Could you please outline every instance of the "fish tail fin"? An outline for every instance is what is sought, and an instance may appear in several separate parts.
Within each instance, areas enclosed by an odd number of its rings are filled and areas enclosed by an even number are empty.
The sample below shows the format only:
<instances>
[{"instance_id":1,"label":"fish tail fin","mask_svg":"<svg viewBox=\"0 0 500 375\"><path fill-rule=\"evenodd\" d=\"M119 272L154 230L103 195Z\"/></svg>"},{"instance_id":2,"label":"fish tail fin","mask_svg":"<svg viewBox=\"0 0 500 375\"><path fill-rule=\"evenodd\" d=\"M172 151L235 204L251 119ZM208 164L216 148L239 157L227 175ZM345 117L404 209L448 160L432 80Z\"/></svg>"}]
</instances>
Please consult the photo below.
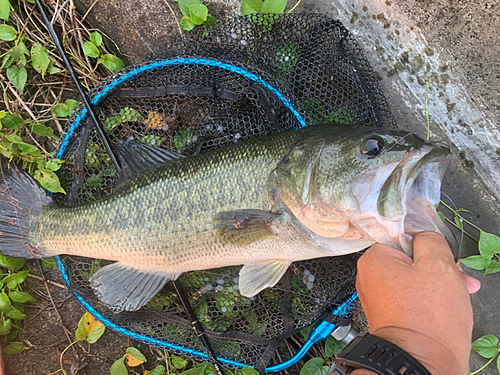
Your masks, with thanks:
<instances>
[{"instance_id":1,"label":"fish tail fin","mask_svg":"<svg viewBox=\"0 0 500 375\"><path fill-rule=\"evenodd\" d=\"M53 201L45 191L31 176L3 157L1 157L0 164L0 250L4 255L22 258L40 258L50 256L43 249L40 243L29 233L33 223L37 220L44 205Z\"/></svg>"}]
</instances>

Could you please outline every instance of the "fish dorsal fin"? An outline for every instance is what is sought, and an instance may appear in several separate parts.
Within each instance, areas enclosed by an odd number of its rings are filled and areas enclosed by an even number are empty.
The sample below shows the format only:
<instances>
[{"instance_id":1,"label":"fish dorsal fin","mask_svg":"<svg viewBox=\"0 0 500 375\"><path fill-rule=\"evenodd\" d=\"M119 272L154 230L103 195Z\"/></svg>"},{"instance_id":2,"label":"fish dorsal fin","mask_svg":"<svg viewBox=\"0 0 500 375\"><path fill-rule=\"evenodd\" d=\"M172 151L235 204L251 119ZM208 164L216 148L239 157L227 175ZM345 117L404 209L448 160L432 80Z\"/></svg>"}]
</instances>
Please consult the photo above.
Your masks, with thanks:
<instances>
[{"instance_id":1,"label":"fish dorsal fin","mask_svg":"<svg viewBox=\"0 0 500 375\"><path fill-rule=\"evenodd\" d=\"M160 147L152 147L134 139L130 139L125 142L121 142L116 145L115 150L116 154L122 165L122 171L117 182L117 186L121 185L122 183L162 164L186 157L175 152L165 150Z\"/></svg>"},{"instance_id":2,"label":"fish dorsal fin","mask_svg":"<svg viewBox=\"0 0 500 375\"><path fill-rule=\"evenodd\" d=\"M292 262L288 260L267 260L259 262L246 263L240 271L239 278L239 286L240 294L247 297L253 297L265 288L274 286L281 278L285 273Z\"/></svg>"},{"instance_id":3,"label":"fish dorsal fin","mask_svg":"<svg viewBox=\"0 0 500 375\"><path fill-rule=\"evenodd\" d=\"M117 262L101 268L90 278L90 284L100 301L107 307L117 313L124 311L133 311L137 310L146 304L156 293L160 291L167 282L171 280L176 280L181 274L159 273L150 273L128 267L128 266Z\"/></svg>"},{"instance_id":4,"label":"fish dorsal fin","mask_svg":"<svg viewBox=\"0 0 500 375\"><path fill-rule=\"evenodd\" d=\"M216 234L220 242L224 244L230 244L238 246L246 246L252 243L261 241L277 234L273 231L272 224L282 215L261 210L251 209L245 210L239 210L220 212L214 218L217 227Z\"/></svg>"}]
</instances>

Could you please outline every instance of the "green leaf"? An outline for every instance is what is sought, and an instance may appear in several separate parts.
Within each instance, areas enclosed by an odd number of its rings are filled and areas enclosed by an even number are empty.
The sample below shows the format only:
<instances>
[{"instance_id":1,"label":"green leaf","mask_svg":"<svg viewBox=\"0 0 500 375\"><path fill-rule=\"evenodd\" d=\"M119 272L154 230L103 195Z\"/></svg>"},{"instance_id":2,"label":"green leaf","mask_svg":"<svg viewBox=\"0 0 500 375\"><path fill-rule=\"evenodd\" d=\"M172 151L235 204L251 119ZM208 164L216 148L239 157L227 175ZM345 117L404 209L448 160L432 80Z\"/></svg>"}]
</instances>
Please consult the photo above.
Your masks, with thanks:
<instances>
[{"instance_id":1,"label":"green leaf","mask_svg":"<svg viewBox=\"0 0 500 375\"><path fill-rule=\"evenodd\" d=\"M317 322L315 322L310 325L300 330L300 332L303 336L305 341L306 340L309 338L309 334L310 332L314 327L316 323Z\"/></svg>"},{"instance_id":2,"label":"green leaf","mask_svg":"<svg viewBox=\"0 0 500 375\"><path fill-rule=\"evenodd\" d=\"M500 272L500 262L496 261L492 261L486 268L483 276L488 275L486 274L491 274L495 273Z\"/></svg>"},{"instance_id":3,"label":"green leaf","mask_svg":"<svg viewBox=\"0 0 500 375\"><path fill-rule=\"evenodd\" d=\"M3 59L3 63L2 63L5 68L7 68L11 66L14 61L14 59L9 55L5 55Z\"/></svg>"},{"instance_id":4,"label":"green leaf","mask_svg":"<svg viewBox=\"0 0 500 375\"><path fill-rule=\"evenodd\" d=\"M41 261L41 265L43 269L58 269L57 263L53 257L48 257L50 258L43 258Z\"/></svg>"},{"instance_id":5,"label":"green leaf","mask_svg":"<svg viewBox=\"0 0 500 375\"><path fill-rule=\"evenodd\" d=\"M445 217L443 213L441 211L437 211L438 216L440 217L443 222L445 221Z\"/></svg>"},{"instance_id":6,"label":"green leaf","mask_svg":"<svg viewBox=\"0 0 500 375\"><path fill-rule=\"evenodd\" d=\"M134 367L142 363L147 362L146 358L137 348L133 347L128 347L126 350L127 358L129 366Z\"/></svg>"},{"instance_id":7,"label":"green leaf","mask_svg":"<svg viewBox=\"0 0 500 375\"><path fill-rule=\"evenodd\" d=\"M7 354L13 355L14 354L18 354L27 349L22 342L10 342L3 350L4 353Z\"/></svg>"},{"instance_id":8,"label":"green leaf","mask_svg":"<svg viewBox=\"0 0 500 375\"><path fill-rule=\"evenodd\" d=\"M250 367L246 366L241 371L242 374L245 375L259 375L259 372L254 369Z\"/></svg>"},{"instance_id":9,"label":"green leaf","mask_svg":"<svg viewBox=\"0 0 500 375\"><path fill-rule=\"evenodd\" d=\"M28 50L23 41L20 41L18 45L23 53L24 54L29 56L30 54L29 50Z\"/></svg>"},{"instance_id":10,"label":"green leaf","mask_svg":"<svg viewBox=\"0 0 500 375\"><path fill-rule=\"evenodd\" d=\"M60 169L62 163L65 161L55 158L50 160L45 164L45 169L52 171L54 171L54 172ZM53 259L52 257L51 259Z\"/></svg>"},{"instance_id":11,"label":"green leaf","mask_svg":"<svg viewBox=\"0 0 500 375\"><path fill-rule=\"evenodd\" d=\"M111 54L106 54L99 59L99 63L103 63L105 67L114 72L124 68L125 66L123 61L118 57Z\"/></svg>"},{"instance_id":12,"label":"green leaf","mask_svg":"<svg viewBox=\"0 0 500 375\"><path fill-rule=\"evenodd\" d=\"M101 45L103 40L101 34L98 32L93 32L90 36L90 41L97 47L99 47Z\"/></svg>"},{"instance_id":13,"label":"green leaf","mask_svg":"<svg viewBox=\"0 0 500 375\"><path fill-rule=\"evenodd\" d=\"M9 20L10 11L10 7L9 0L0 0L0 19L4 20L8 22Z\"/></svg>"},{"instance_id":14,"label":"green leaf","mask_svg":"<svg viewBox=\"0 0 500 375\"><path fill-rule=\"evenodd\" d=\"M4 266L5 267L11 268L15 271L23 267L26 261L25 259L8 257L0 253L0 265Z\"/></svg>"},{"instance_id":15,"label":"green leaf","mask_svg":"<svg viewBox=\"0 0 500 375\"><path fill-rule=\"evenodd\" d=\"M22 63L23 66L25 66L27 62L25 52L25 48L26 48L23 44L23 46L18 45L11 48L8 52L8 53L13 59L18 60Z\"/></svg>"},{"instance_id":16,"label":"green leaf","mask_svg":"<svg viewBox=\"0 0 500 375\"><path fill-rule=\"evenodd\" d=\"M212 24L217 22L217 19L216 18L212 16L208 16L206 21L204 22L205 26L207 24Z\"/></svg>"},{"instance_id":17,"label":"green leaf","mask_svg":"<svg viewBox=\"0 0 500 375\"><path fill-rule=\"evenodd\" d=\"M0 318L0 335L8 335L12 328L12 324L11 319L4 319L6 318L2 315Z\"/></svg>"},{"instance_id":18,"label":"green leaf","mask_svg":"<svg viewBox=\"0 0 500 375\"><path fill-rule=\"evenodd\" d=\"M500 356L498 356L497 359L497 370L500 374Z\"/></svg>"},{"instance_id":19,"label":"green leaf","mask_svg":"<svg viewBox=\"0 0 500 375\"><path fill-rule=\"evenodd\" d=\"M266 0L263 4L261 9L261 13L272 13L279 14L283 13L287 3L287 0Z\"/></svg>"},{"instance_id":20,"label":"green leaf","mask_svg":"<svg viewBox=\"0 0 500 375\"><path fill-rule=\"evenodd\" d=\"M190 15L189 6L190 8L191 5L200 4L200 0L178 0L179 5L181 12L183 15L189 17Z\"/></svg>"},{"instance_id":21,"label":"green leaf","mask_svg":"<svg viewBox=\"0 0 500 375\"><path fill-rule=\"evenodd\" d=\"M35 172L34 177L40 184L44 189L50 192L55 193L59 192L65 194L66 194L65 190L61 187L59 179L57 175L53 172L49 170L45 169L39 167Z\"/></svg>"},{"instance_id":22,"label":"green leaf","mask_svg":"<svg viewBox=\"0 0 500 375\"><path fill-rule=\"evenodd\" d=\"M463 230L463 226L462 221L459 217L455 216L454 219L455 224L456 224L459 229L459 230Z\"/></svg>"},{"instance_id":23,"label":"green leaf","mask_svg":"<svg viewBox=\"0 0 500 375\"><path fill-rule=\"evenodd\" d=\"M47 70L51 61L49 55L49 53L45 47L39 44L34 44L31 49L31 53L32 65L35 70L43 76Z\"/></svg>"},{"instance_id":24,"label":"green leaf","mask_svg":"<svg viewBox=\"0 0 500 375\"><path fill-rule=\"evenodd\" d=\"M327 358L332 356L335 355L335 356L339 354L345 346L345 345L342 341L336 340L333 336L329 335L325 343L325 355Z\"/></svg>"},{"instance_id":25,"label":"green leaf","mask_svg":"<svg viewBox=\"0 0 500 375\"><path fill-rule=\"evenodd\" d=\"M54 65L54 61L55 60L51 59L49 66L47 70L49 73L50 74L55 74L63 71L63 69L61 69Z\"/></svg>"},{"instance_id":26,"label":"green leaf","mask_svg":"<svg viewBox=\"0 0 500 375\"><path fill-rule=\"evenodd\" d=\"M262 5L263 7L263 2L260 0L242 0L241 9L241 14L243 15L247 15L255 13L261 13Z\"/></svg>"},{"instance_id":27,"label":"green leaf","mask_svg":"<svg viewBox=\"0 0 500 375\"><path fill-rule=\"evenodd\" d=\"M28 270L24 270L26 271L21 271L7 276L1 280L1 282L6 283L10 290L15 288L23 282L29 273L30 271Z\"/></svg>"},{"instance_id":28,"label":"green leaf","mask_svg":"<svg viewBox=\"0 0 500 375\"><path fill-rule=\"evenodd\" d=\"M52 136L54 133L53 129L50 128L42 124L33 124L32 126L32 130L36 135L43 136Z\"/></svg>"},{"instance_id":29,"label":"green leaf","mask_svg":"<svg viewBox=\"0 0 500 375\"><path fill-rule=\"evenodd\" d=\"M0 40L9 41L15 40L17 36L17 32L15 28L9 25L4 24L0 24Z\"/></svg>"},{"instance_id":30,"label":"green leaf","mask_svg":"<svg viewBox=\"0 0 500 375\"><path fill-rule=\"evenodd\" d=\"M21 312L19 309L12 307L11 309L6 312L5 313L6 316L15 320L21 320L25 319L27 315Z\"/></svg>"},{"instance_id":31,"label":"green leaf","mask_svg":"<svg viewBox=\"0 0 500 375\"><path fill-rule=\"evenodd\" d=\"M78 103L77 101L72 99L68 99L65 103L59 103L54 106L52 110L52 111L56 116L61 117L66 117L70 115Z\"/></svg>"},{"instance_id":32,"label":"green leaf","mask_svg":"<svg viewBox=\"0 0 500 375\"><path fill-rule=\"evenodd\" d=\"M148 373L148 375L164 375L166 372L166 368L162 365L157 365L153 370Z\"/></svg>"},{"instance_id":33,"label":"green leaf","mask_svg":"<svg viewBox=\"0 0 500 375\"><path fill-rule=\"evenodd\" d=\"M5 115L1 120L3 127L17 130L21 128L22 126L22 119L17 116L13 114L9 113L5 113Z\"/></svg>"},{"instance_id":34,"label":"green leaf","mask_svg":"<svg viewBox=\"0 0 500 375\"><path fill-rule=\"evenodd\" d=\"M209 371L207 371L209 366L211 367L212 366L207 363L202 363L195 366L195 367L183 372L182 371L182 375L209 375L205 373Z\"/></svg>"},{"instance_id":35,"label":"green leaf","mask_svg":"<svg viewBox=\"0 0 500 375\"><path fill-rule=\"evenodd\" d=\"M2 136L9 142L16 144L23 143L22 139L16 134L1 133Z\"/></svg>"},{"instance_id":36,"label":"green leaf","mask_svg":"<svg viewBox=\"0 0 500 375\"><path fill-rule=\"evenodd\" d=\"M208 13L208 9L205 5L201 4L193 4L189 6L189 12L190 12L189 16L191 20L194 24L199 25L203 24L207 19Z\"/></svg>"},{"instance_id":37,"label":"green leaf","mask_svg":"<svg viewBox=\"0 0 500 375\"><path fill-rule=\"evenodd\" d=\"M87 326L85 313L81 318L78 324L77 329L75 333L75 336L78 341L82 341L86 339L88 331L87 330Z\"/></svg>"},{"instance_id":38,"label":"green leaf","mask_svg":"<svg viewBox=\"0 0 500 375\"><path fill-rule=\"evenodd\" d=\"M486 259L484 258L480 255L474 255L460 260L460 262L466 266L473 269L478 270L482 270L488 267L492 261L490 260L492 259Z\"/></svg>"},{"instance_id":39,"label":"green leaf","mask_svg":"<svg viewBox=\"0 0 500 375\"><path fill-rule=\"evenodd\" d=\"M12 289L9 293L9 298L14 302L21 303L25 303L29 301L36 301L34 300L36 299L29 294L30 293L13 290Z\"/></svg>"},{"instance_id":40,"label":"green leaf","mask_svg":"<svg viewBox=\"0 0 500 375\"><path fill-rule=\"evenodd\" d=\"M185 16L181 19L180 24L181 28L187 31L189 31L193 29L196 25L191 21L190 17L186 16Z\"/></svg>"},{"instance_id":41,"label":"green leaf","mask_svg":"<svg viewBox=\"0 0 500 375\"><path fill-rule=\"evenodd\" d=\"M3 291L1 292L0 293L0 312L4 312L8 310L11 306L11 302L7 294Z\"/></svg>"},{"instance_id":42,"label":"green leaf","mask_svg":"<svg viewBox=\"0 0 500 375\"><path fill-rule=\"evenodd\" d=\"M39 152L40 150L36 147L32 145L24 143L19 143L18 146L22 154L31 154Z\"/></svg>"},{"instance_id":43,"label":"green leaf","mask_svg":"<svg viewBox=\"0 0 500 375\"><path fill-rule=\"evenodd\" d=\"M100 54L98 49L94 43L90 42L85 42L83 45L83 50L84 54L90 57L95 58L99 57Z\"/></svg>"},{"instance_id":44,"label":"green leaf","mask_svg":"<svg viewBox=\"0 0 500 375\"><path fill-rule=\"evenodd\" d=\"M494 252L500 254L500 238L495 235L485 232L481 230L480 233L479 246L479 252L484 258L489 259L492 257Z\"/></svg>"},{"instance_id":45,"label":"green leaf","mask_svg":"<svg viewBox=\"0 0 500 375\"><path fill-rule=\"evenodd\" d=\"M328 371L328 366L323 366L324 362L323 358L315 357L306 362L300 372L300 375L326 375Z\"/></svg>"},{"instance_id":46,"label":"green leaf","mask_svg":"<svg viewBox=\"0 0 500 375\"><path fill-rule=\"evenodd\" d=\"M94 343L104 334L106 327L104 324L96 320L92 323L89 333L88 331L88 334L87 341L92 344Z\"/></svg>"},{"instance_id":47,"label":"green leaf","mask_svg":"<svg viewBox=\"0 0 500 375\"><path fill-rule=\"evenodd\" d=\"M110 375L129 375L124 363L125 357L125 356L122 357L114 362L110 369Z\"/></svg>"},{"instance_id":48,"label":"green leaf","mask_svg":"<svg viewBox=\"0 0 500 375\"><path fill-rule=\"evenodd\" d=\"M187 360L184 359L175 355L172 355L170 358L172 365L176 368L180 370L181 370L185 368L187 364Z\"/></svg>"},{"instance_id":49,"label":"green leaf","mask_svg":"<svg viewBox=\"0 0 500 375\"><path fill-rule=\"evenodd\" d=\"M26 68L22 66L20 67L19 67L15 65L11 65L7 70L7 77L9 80L20 93L21 94L23 94L25 85L27 80L27 72Z\"/></svg>"},{"instance_id":50,"label":"green leaf","mask_svg":"<svg viewBox=\"0 0 500 375\"><path fill-rule=\"evenodd\" d=\"M472 343L472 349L485 358L491 358L498 353L497 345L499 341L497 337L491 334L487 334L479 338Z\"/></svg>"}]
</instances>

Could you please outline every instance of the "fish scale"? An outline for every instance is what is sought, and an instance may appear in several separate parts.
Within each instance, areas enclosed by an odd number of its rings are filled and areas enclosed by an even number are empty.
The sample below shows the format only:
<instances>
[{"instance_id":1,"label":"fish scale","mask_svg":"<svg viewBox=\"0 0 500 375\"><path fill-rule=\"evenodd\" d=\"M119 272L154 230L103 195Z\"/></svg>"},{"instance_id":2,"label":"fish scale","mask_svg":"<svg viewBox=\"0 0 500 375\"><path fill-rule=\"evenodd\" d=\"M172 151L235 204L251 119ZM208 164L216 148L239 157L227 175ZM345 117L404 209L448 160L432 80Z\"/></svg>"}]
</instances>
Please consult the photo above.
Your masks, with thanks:
<instances>
[{"instance_id":1,"label":"fish scale","mask_svg":"<svg viewBox=\"0 0 500 375\"><path fill-rule=\"evenodd\" d=\"M38 236L43 247L53 255L60 254L81 255L104 259L123 261L138 266L150 268L152 258L156 269L171 272L173 265L184 272L189 269L189 263L209 256L208 252L200 252L201 247L197 240L186 243L186 237L202 238L199 236L214 230L213 218L217 212L246 208L269 210L270 206L267 180L271 172L299 138L298 133L291 132L284 135L270 136L265 142L251 141L202 155L178 160L156 168L126 183L114 196L74 208L57 208L44 210L39 220ZM202 241L208 249L215 249L218 240L212 235L204 235ZM221 255L226 251L228 258L234 257L227 246L216 250ZM238 256L242 251L236 250ZM180 265L186 263L186 268Z\"/></svg>"}]
</instances>

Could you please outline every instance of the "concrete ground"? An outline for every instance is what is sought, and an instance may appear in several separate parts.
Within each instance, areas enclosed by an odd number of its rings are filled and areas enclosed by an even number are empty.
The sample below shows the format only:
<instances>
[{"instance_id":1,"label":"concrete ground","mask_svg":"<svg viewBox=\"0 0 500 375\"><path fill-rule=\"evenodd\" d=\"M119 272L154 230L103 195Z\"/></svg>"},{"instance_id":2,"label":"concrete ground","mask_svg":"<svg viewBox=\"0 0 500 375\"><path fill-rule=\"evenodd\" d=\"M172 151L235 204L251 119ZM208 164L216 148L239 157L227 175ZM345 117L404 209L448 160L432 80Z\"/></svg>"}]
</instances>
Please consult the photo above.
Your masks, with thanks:
<instances>
[{"instance_id":1,"label":"concrete ground","mask_svg":"<svg viewBox=\"0 0 500 375\"><path fill-rule=\"evenodd\" d=\"M500 34L496 31L500 21L500 0L435 2L428 0L332 0L303 0L295 12L320 12L341 20L359 41L379 78L399 126L421 134L425 133L424 101L427 83L430 78L429 105L432 139L441 139L452 145L454 160L445 178L443 190L459 207L469 209L473 214L469 217L483 230L499 235L500 159ZM92 6L87 18L112 39L120 53L131 63L138 63L157 50L173 35L178 35L180 30L176 21L182 17L176 4L168 0L108 0L104 1L80 0L77 6L82 8L82 15ZM480 272L466 269L466 272L480 279L483 288L472 297L475 317L474 340L487 332L500 337L500 301L498 288L500 273L483 277ZM209 12L219 18L239 14L239 1L207 1ZM462 257L477 253L477 244L465 238ZM474 352L471 357L471 370L476 370L486 361ZM497 374L493 365L481 374Z\"/></svg>"}]
</instances>

